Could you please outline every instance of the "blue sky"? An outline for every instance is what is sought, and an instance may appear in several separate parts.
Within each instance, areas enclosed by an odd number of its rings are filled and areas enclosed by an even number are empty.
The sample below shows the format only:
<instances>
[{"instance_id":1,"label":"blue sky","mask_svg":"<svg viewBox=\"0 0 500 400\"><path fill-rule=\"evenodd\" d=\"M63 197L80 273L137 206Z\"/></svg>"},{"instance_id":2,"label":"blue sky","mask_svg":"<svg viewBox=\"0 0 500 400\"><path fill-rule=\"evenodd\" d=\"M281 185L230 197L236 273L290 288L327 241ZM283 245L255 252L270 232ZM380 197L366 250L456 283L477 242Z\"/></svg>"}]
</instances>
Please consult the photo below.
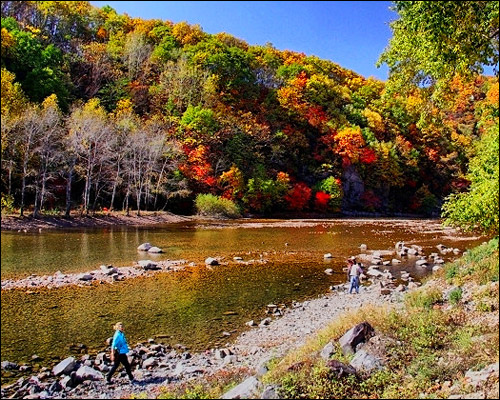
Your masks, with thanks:
<instances>
[{"instance_id":1,"label":"blue sky","mask_svg":"<svg viewBox=\"0 0 500 400\"><path fill-rule=\"evenodd\" d=\"M392 3L388 1L140 1L90 1L95 6L101 7L107 4L114 8L119 14L126 13L132 17L168 20L175 23L185 21L191 24L199 24L205 32L212 34L226 32L245 41L251 45L263 45L270 41L278 50L291 50L333 61L366 77L373 76L382 80L387 80L388 70L386 66L376 67L375 63L388 43L392 33L388 23L397 18L397 14L389 9Z\"/></svg>"}]
</instances>

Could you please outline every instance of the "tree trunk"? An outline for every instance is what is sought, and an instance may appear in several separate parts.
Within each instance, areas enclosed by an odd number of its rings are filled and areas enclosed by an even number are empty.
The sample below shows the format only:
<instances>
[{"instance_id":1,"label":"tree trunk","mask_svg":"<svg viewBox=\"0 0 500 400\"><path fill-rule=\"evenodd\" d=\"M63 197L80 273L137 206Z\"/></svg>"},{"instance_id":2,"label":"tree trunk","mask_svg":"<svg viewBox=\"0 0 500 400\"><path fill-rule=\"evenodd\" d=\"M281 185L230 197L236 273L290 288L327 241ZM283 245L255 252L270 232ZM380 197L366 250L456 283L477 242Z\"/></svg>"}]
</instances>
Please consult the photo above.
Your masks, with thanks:
<instances>
[{"instance_id":1,"label":"tree trunk","mask_svg":"<svg viewBox=\"0 0 500 400\"><path fill-rule=\"evenodd\" d=\"M34 204L33 217L36 218L38 217L39 211L39 205L40 193L38 181L35 186L35 199Z\"/></svg>"},{"instance_id":2,"label":"tree trunk","mask_svg":"<svg viewBox=\"0 0 500 400\"><path fill-rule=\"evenodd\" d=\"M137 216L140 216L140 209L142 193L142 190L139 189L137 193L137 202L136 200L137 206Z\"/></svg>"},{"instance_id":3,"label":"tree trunk","mask_svg":"<svg viewBox=\"0 0 500 400\"><path fill-rule=\"evenodd\" d=\"M68 172L68 176L66 188L66 205L65 216L68 217L70 216L71 206L71 188L73 175L73 171L75 163L75 160L72 160L69 171Z\"/></svg>"},{"instance_id":4,"label":"tree trunk","mask_svg":"<svg viewBox=\"0 0 500 400\"><path fill-rule=\"evenodd\" d=\"M118 162L116 177L115 176L115 180L113 186L112 194L110 204L110 211L113 211L114 209L114 202L116 193L117 185L118 187L118 182L120 171L120 166Z\"/></svg>"},{"instance_id":5,"label":"tree trunk","mask_svg":"<svg viewBox=\"0 0 500 400\"><path fill-rule=\"evenodd\" d=\"M12 191L12 178L13 162L11 159L9 162L8 183L8 195L11 195Z\"/></svg>"},{"instance_id":6,"label":"tree trunk","mask_svg":"<svg viewBox=\"0 0 500 400\"><path fill-rule=\"evenodd\" d=\"M26 183L27 165L27 161L25 161L23 167L22 183L21 192L21 197L20 212L20 216L24 216L25 196Z\"/></svg>"},{"instance_id":7,"label":"tree trunk","mask_svg":"<svg viewBox=\"0 0 500 400\"><path fill-rule=\"evenodd\" d=\"M47 173L47 166L44 166L44 170L42 174L41 190L40 197L40 204L39 202L40 211L44 210L43 209L43 205L45 200L46 191Z\"/></svg>"}]
</instances>

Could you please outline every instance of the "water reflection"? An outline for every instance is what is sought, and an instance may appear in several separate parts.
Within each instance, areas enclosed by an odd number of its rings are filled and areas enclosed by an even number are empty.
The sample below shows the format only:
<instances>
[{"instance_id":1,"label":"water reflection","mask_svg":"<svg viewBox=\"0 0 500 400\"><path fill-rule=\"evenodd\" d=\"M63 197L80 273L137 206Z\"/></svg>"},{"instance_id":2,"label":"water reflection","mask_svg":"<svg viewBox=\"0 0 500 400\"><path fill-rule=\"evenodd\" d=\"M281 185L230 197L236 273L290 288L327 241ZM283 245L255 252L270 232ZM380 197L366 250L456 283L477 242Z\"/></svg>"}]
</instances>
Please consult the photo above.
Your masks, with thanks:
<instances>
[{"instance_id":1,"label":"water reflection","mask_svg":"<svg viewBox=\"0 0 500 400\"><path fill-rule=\"evenodd\" d=\"M47 359L66 356L71 353L70 345L81 343L91 350L101 349L112 332L112 325L118 320L123 321L131 344L158 335L166 336L165 341L170 344L181 343L197 350L225 344L228 340L221 332L241 331L249 319L264 319L266 305L270 303L288 303L325 293L330 285L343 282L345 278L342 268L347 256L359 253L359 244L364 243L371 249L387 250L399 241L423 246L425 253L435 252L438 243L464 250L480 243L482 238L465 237L451 230L442 228L437 221L371 220L332 220L326 221L241 221L222 223L190 223L153 228L115 228L44 232L40 234L25 234L2 232L2 278L48 273L85 271L98 268L100 264L129 265L140 259L185 259L198 265L183 272L163 274L107 285L44 290L31 294L21 291L2 291L1 360L28 361L34 353ZM137 252L136 247L143 242L149 242L163 249L166 253L158 255ZM231 261L236 255L248 260L268 259L268 264L241 265ZM204 266L204 258L223 257L227 264L209 269ZM404 262L400 265L388 268L398 277L401 270L409 270L409 264ZM334 272L331 276L324 273L325 268L332 268ZM425 269L411 271L413 275L424 274ZM334 258L325 260L324 253L331 253ZM225 315L229 310L236 314Z\"/></svg>"},{"instance_id":2,"label":"water reflection","mask_svg":"<svg viewBox=\"0 0 500 400\"><path fill-rule=\"evenodd\" d=\"M30 295L20 291L7 291L2 294L2 359L15 360L28 360L32 354L48 357L67 354L71 343L82 343L92 349L98 349L102 347L106 338L112 333L111 326L120 319L127 325L127 333L133 343L158 335L168 335L170 344L182 343L196 350L200 350L225 343L221 332L234 330L241 331L245 322L253 318L264 318L265 306L270 303L287 303L320 293L325 293L329 285L339 282L344 275L325 276L322 266L295 263L287 265L242 265L220 266L211 270L204 267L195 267L183 272L165 274L102 286L41 291ZM230 315L223 314L230 311L236 314Z\"/></svg>"}]
</instances>

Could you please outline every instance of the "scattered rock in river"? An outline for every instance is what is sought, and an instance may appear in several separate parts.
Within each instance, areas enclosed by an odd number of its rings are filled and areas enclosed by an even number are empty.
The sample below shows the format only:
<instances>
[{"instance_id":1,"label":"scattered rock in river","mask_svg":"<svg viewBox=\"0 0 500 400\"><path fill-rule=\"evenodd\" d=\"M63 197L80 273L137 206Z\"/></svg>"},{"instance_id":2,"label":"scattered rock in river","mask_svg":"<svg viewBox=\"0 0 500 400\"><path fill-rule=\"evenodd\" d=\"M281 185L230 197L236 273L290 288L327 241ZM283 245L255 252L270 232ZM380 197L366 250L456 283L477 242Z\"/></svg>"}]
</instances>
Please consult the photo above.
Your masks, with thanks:
<instances>
[{"instance_id":1,"label":"scattered rock in river","mask_svg":"<svg viewBox=\"0 0 500 400\"><path fill-rule=\"evenodd\" d=\"M138 246L137 250L142 251L149 251L149 249L153 247L150 243L144 243L139 246Z\"/></svg>"},{"instance_id":2,"label":"scattered rock in river","mask_svg":"<svg viewBox=\"0 0 500 400\"><path fill-rule=\"evenodd\" d=\"M207 265L216 266L214 265L219 265L219 263L217 259L210 257L209 257L205 259L205 264Z\"/></svg>"}]
</instances>

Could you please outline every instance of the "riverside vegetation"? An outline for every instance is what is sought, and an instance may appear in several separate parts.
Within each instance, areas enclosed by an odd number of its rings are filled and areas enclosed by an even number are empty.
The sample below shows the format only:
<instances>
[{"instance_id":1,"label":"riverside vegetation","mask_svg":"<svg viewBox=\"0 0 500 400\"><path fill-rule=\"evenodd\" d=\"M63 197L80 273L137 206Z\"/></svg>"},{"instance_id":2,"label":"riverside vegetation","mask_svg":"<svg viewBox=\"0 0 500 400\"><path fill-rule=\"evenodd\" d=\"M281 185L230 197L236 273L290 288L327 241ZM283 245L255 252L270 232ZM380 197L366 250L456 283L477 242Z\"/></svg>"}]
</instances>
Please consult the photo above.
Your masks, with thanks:
<instances>
[{"instance_id":1,"label":"riverside vegetation","mask_svg":"<svg viewBox=\"0 0 500 400\"><path fill-rule=\"evenodd\" d=\"M214 194L236 204L200 197L199 208L218 214L246 212L270 214L278 210L332 212L361 211L443 213L446 222L493 238L434 275L421 288L410 291L402 301L382 307L364 305L338 318L299 349L269 361L264 369L231 371L162 386L154 395L159 398L279 397L314 398L498 398L499 323L498 248L499 183L498 64L498 1L393 2L399 18L390 25L394 35L379 61L390 66L388 83L364 78L329 61L264 46L251 46L227 34L207 35L198 26L120 17L111 7L96 9L87 2L7 2L2 2L2 210L32 207L35 217L43 210L65 209L67 215L77 203L84 214L103 207L129 209L133 201L138 215L142 209L190 210L197 195ZM347 354L337 340L359 322L371 327L374 336ZM359 354L375 348L375 369L353 368L352 363ZM483 65L494 66L496 77L481 76ZM144 397L153 395L135 388L123 396ZM245 395L242 385L227 391L248 375ZM35 388L28 396L40 396Z\"/></svg>"}]
</instances>

